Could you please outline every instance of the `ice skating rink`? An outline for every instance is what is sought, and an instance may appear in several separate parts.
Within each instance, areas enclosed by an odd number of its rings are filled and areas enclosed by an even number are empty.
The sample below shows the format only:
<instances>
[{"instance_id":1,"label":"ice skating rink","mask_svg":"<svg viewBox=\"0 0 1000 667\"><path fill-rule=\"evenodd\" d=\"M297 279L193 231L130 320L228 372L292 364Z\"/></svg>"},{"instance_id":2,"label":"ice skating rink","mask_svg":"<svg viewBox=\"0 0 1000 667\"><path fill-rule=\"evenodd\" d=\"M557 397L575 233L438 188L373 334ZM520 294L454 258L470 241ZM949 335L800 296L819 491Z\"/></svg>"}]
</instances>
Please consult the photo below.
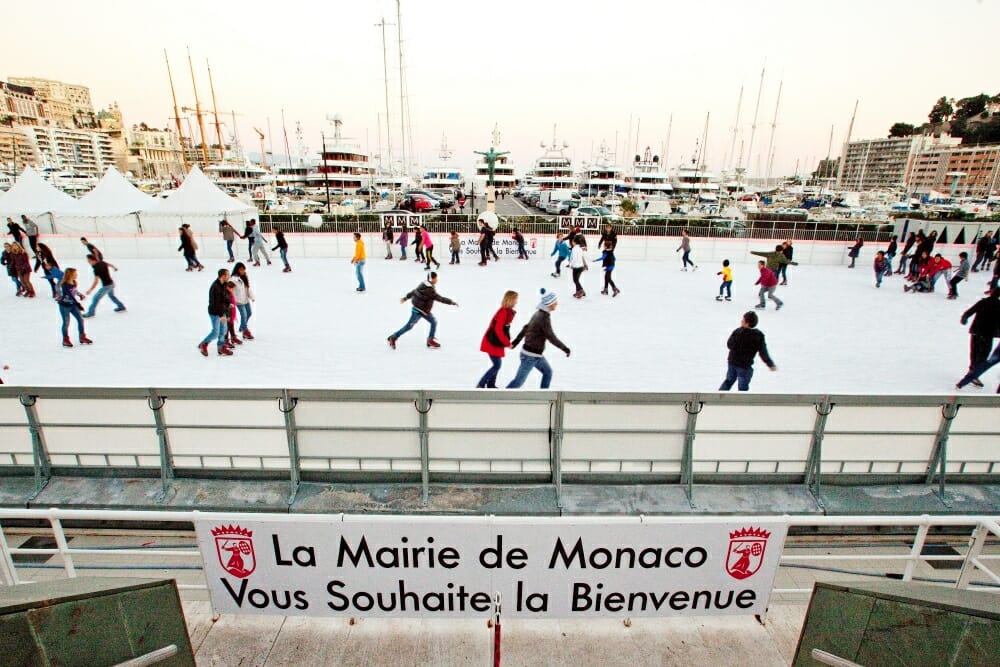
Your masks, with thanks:
<instances>
[{"instance_id":1,"label":"ice skating rink","mask_svg":"<svg viewBox=\"0 0 1000 667\"><path fill-rule=\"evenodd\" d=\"M106 298L86 327L94 345L61 348L60 314L41 275L35 274L36 299L17 298L9 280L0 290L0 362L12 367L2 375L7 384L152 387L186 386L378 389L472 389L489 362L479 348L481 338L506 289L521 293L512 334L530 319L542 288L556 291L560 303L552 318L555 333L573 350L570 359L550 345L546 354L554 369L553 390L684 392L717 390L726 370L726 339L757 300L757 266L734 264L733 302L717 302L720 262L702 263L696 272L681 272L677 261L620 262L613 276L622 292L619 297L601 296L602 275L593 250L587 255L592 267L582 276L587 298L575 300L568 268L555 280L548 257L521 261L506 257L484 268L466 256L461 265L449 266L443 242L438 292L459 302L460 308L437 303L439 351L426 348L427 323L421 321L390 350L385 338L407 320L411 308L398 300L425 277L421 264L382 259L383 245L369 243L365 293L356 293L353 268L347 259L291 259L295 271L284 275L280 263L249 269L256 298L251 328L257 339L237 348L234 357L201 356L195 346L208 333L207 290L222 263L206 259L203 273L186 273L182 259L115 259L117 292L129 311L116 314ZM778 372L771 372L757 359L751 391L776 393L949 394L968 366L968 335L958 318L982 295L989 273L978 273L959 286L961 298L948 302L943 279L933 294L903 294L901 276L889 278L876 290L867 252L856 267L800 265L789 269L789 285L777 289L786 307L757 312ZM82 292L89 286L93 275L83 258L60 256L60 265L80 268ZM516 372L517 354L509 351L497 384L506 385ZM987 389L966 388L964 392L991 392L997 383L997 368L983 377ZM538 389L540 375L534 372L524 389Z\"/></svg>"}]
</instances>

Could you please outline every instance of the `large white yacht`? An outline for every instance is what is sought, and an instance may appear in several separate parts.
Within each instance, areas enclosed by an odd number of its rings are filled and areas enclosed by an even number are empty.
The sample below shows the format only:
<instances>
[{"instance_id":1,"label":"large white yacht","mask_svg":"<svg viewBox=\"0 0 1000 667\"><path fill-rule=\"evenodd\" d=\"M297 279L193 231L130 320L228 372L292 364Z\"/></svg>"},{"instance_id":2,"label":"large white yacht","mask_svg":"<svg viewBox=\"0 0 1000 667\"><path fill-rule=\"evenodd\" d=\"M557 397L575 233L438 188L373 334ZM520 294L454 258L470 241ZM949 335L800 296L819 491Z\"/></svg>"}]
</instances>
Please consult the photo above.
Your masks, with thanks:
<instances>
[{"instance_id":1,"label":"large white yacht","mask_svg":"<svg viewBox=\"0 0 1000 667\"><path fill-rule=\"evenodd\" d=\"M631 172L625 175L625 190L634 197L646 197L669 196L673 190L669 173L664 169L659 156L653 155L651 149L647 146L642 156L636 155L633 162Z\"/></svg>"},{"instance_id":2,"label":"large white yacht","mask_svg":"<svg viewBox=\"0 0 1000 667\"><path fill-rule=\"evenodd\" d=\"M265 169L247 161L241 162L233 161L205 165L202 170L208 178L220 187L232 193L260 191L273 185L274 177Z\"/></svg>"},{"instance_id":3,"label":"large white yacht","mask_svg":"<svg viewBox=\"0 0 1000 667\"><path fill-rule=\"evenodd\" d=\"M367 154L362 151L360 144L342 136L342 117L338 114L327 118L334 124L334 137L325 139L320 154L320 159L315 167L307 174L306 181L309 187L317 191L328 187L332 190L339 190L338 194L353 194L357 189L372 185L376 171Z\"/></svg>"},{"instance_id":4,"label":"large white yacht","mask_svg":"<svg viewBox=\"0 0 1000 667\"><path fill-rule=\"evenodd\" d=\"M424 169L420 181L421 188L428 190L438 190L447 191L453 196L457 189L465 193L466 187L465 176L463 170L455 164L449 162L453 154L448 148L446 137L442 134L441 145L439 155L439 163Z\"/></svg>"},{"instance_id":5,"label":"large white yacht","mask_svg":"<svg viewBox=\"0 0 1000 667\"><path fill-rule=\"evenodd\" d=\"M704 201L714 201L718 200L720 188L718 177L713 172L709 171L704 163L700 161L697 150L690 162L679 165L674 171L673 182L673 196L682 198L700 199Z\"/></svg>"},{"instance_id":6,"label":"large white yacht","mask_svg":"<svg viewBox=\"0 0 1000 667\"><path fill-rule=\"evenodd\" d=\"M614 152L607 146L606 141L602 141L598 153L591 162L584 164L580 174L579 185L580 193L586 196L593 196L608 193L623 192L625 187L624 173L622 168L614 162Z\"/></svg>"},{"instance_id":7,"label":"large white yacht","mask_svg":"<svg viewBox=\"0 0 1000 667\"><path fill-rule=\"evenodd\" d=\"M526 176L526 182L537 187L542 190L555 189L575 189L577 185L577 177L573 170L571 159L565 155L565 151L570 145L566 142L558 143L556 137L556 129L553 125L553 137L551 145L542 140L539 146L544 150L544 154L536 160L532 169Z\"/></svg>"},{"instance_id":8,"label":"large white yacht","mask_svg":"<svg viewBox=\"0 0 1000 667\"><path fill-rule=\"evenodd\" d=\"M512 190L517 184L514 164L509 154L496 157L494 173L494 185L497 190L503 189ZM473 185L478 196L485 196L489 168L484 157L480 156L475 165L476 172L473 181ZM498 152L503 152L498 129L495 125L492 135L492 148Z\"/></svg>"}]
</instances>

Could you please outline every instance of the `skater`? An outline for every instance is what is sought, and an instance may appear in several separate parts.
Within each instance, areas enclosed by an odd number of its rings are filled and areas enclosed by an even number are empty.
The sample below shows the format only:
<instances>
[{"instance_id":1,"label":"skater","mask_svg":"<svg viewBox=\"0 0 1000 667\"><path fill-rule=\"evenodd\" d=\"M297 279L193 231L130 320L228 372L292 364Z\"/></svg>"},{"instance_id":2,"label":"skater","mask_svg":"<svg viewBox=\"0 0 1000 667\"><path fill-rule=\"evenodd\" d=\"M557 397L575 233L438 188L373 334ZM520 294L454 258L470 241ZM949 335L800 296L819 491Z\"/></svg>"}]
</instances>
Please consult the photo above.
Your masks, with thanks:
<instances>
[{"instance_id":1,"label":"skater","mask_svg":"<svg viewBox=\"0 0 1000 667\"><path fill-rule=\"evenodd\" d=\"M525 249L525 240L523 235L517 228L513 228L512 237L517 246L517 259L522 259L527 260L529 257Z\"/></svg>"},{"instance_id":2,"label":"skater","mask_svg":"<svg viewBox=\"0 0 1000 667\"><path fill-rule=\"evenodd\" d=\"M202 271L204 267L197 258L196 253L198 246L190 229L190 225L186 223L179 227L180 244L178 251L183 253L187 266L186 271L189 272L195 270Z\"/></svg>"},{"instance_id":3,"label":"skater","mask_svg":"<svg viewBox=\"0 0 1000 667\"><path fill-rule=\"evenodd\" d=\"M449 245L451 256L451 260L448 264L460 264L460 258L461 242L457 231L452 230L449 235Z\"/></svg>"},{"instance_id":4,"label":"skater","mask_svg":"<svg viewBox=\"0 0 1000 667\"><path fill-rule=\"evenodd\" d=\"M255 296L250 284L250 279L244 264L240 262L235 265L231 276L235 285L234 294L236 302L236 307L240 317L239 334L246 340L254 340L254 337L248 327L248 323L253 313L251 302L255 301Z\"/></svg>"},{"instance_id":5,"label":"skater","mask_svg":"<svg viewBox=\"0 0 1000 667\"><path fill-rule=\"evenodd\" d=\"M103 253L94 245L89 242L86 237L81 237L80 240L81 244L85 246L87 250L87 255L92 255L98 259L98 261L103 261Z\"/></svg>"},{"instance_id":6,"label":"skater","mask_svg":"<svg viewBox=\"0 0 1000 667\"><path fill-rule=\"evenodd\" d=\"M723 262L721 271L717 272L717 275L722 275L722 280L716 300L721 302L723 299L723 291L726 291L725 301L731 301L732 270L731 269L729 259L724 259Z\"/></svg>"},{"instance_id":7,"label":"skater","mask_svg":"<svg viewBox=\"0 0 1000 667\"><path fill-rule=\"evenodd\" d=\"M217 343L217 351L219 356L231 356L233 353L226 341L227 325L227 315L230 305L226 284L229 282L230 274L228 269L218 269L217 280L212 283L209 291L208 312L211 323L211 329L202 342L198 343L198 348L203 356L208 356L208 344L214 339Z\"/></svg>"},{"instance_id":8,"label":"skater","mask_svg":"<svg viewBox=\"0 0 1000 667\"><path fill-rule=\"evenodd\" d=\"M1000 344L998 344L991 354L982 362L970 371L956 384L956 388L960 389L970 383L974 383L977 386L983 386L979 378L987 371L994 366L1000 363ZM997 389L1000 390L1000 385Z\"/></svg>"},{"instance_id":9,"label":"skater","mask_svg":"<svg viewBox=\"0 0 1000 667\"><path fill-rule=\"evenodd\" d=\"M24 214L22 214L21 219L28 241L29 246L32 252L37 256L38 250L38 240L39 230L37 225L34 221L30 219Z\"/></svg>"},{"instance_id":10,"label":"skater","mask_svg":"<svg viewBox=\"0 0 1000 667\"><path fill-rule=\"evenodd\" d=\"M421 226L420 231L425 259L425 269L430 270L431 263L434 263L436 269L440 267L440 264L433 256L434 245L431 237L425 226Z\"/></svg>"},{"instance_id":11,"label":"skater","mask_svg":"<svg viewBox=\"0 0 1000 667\"><path fill-rule=\"evenodd\" d=\"M87 311L82 317L89 318L94 316L97 305L106 294L115 305L115 312L126 312L126 307L115 295L115 284L111 277L110 270L118 271L117 267L96 257L92 254L88 254L87 259L94 271L94 279L92 284L85 294L86 297L91 294L100 282L101 286L93 298Z\"/></svg>"},{"instance_id":12,"label":"skater","mask_svg":"<svg viewBox=\"0 0 1000 667\"><path fill-rule=\"evenodd\" d=\"M849 249L848 254L851 259L851 263L847 268L855 268L855 263L860 254L861 248L863 247L864 243L861 237L858 236L854 245Z\"/></svg>"},{"instance_id":13,"label":"skater","mask_svg":"<svg viewBox=\"0 0 1000 667\"><path fill-rule=\"evenodd\" d=\"M491 244L490 237L487 231L487 224L480 219L479 224L480 235L479 236L478 243L480 250L481 260L478 265L481 266L486 266L489 260L490 246Z\"/></svg>"},{"instance_id":14,"label":"skater","mask_svg":"<svg viewBox=\"0 0 1000 667\"><path fill-rule=\"evenodd\" d=\"M391 349L396 349L396 341L414 326L421 317L430 323L430 329L426 343L428 348L437 349L440 345L435 338L437 320L431 313L434 302L437 301L458 307L458 303L437 293L436 288L439 275L435 272L429 272L426 280L402 297L399 303L403 303L412 298L410 318L406 324L386 339Z\"/></svg>"},{"instance_id":15,"label":"skater","mask_svg":"<svg viewBox=\"0 0 1000 667\"><path fill-rule=\"evenodd\" d=\"M579 237L573 237L571 240L571 254L569 264L572 271L572 277L576 290L573 296L578 299L586 296L585 292L582 287L580 280L582 273L588 269L587 264L585 259L583 247L579 241Z\"/></svg>"},{"instance_id":16,"label":"skater","mask_svg":"<svg viewBox=\"0 0 1000 667\"><path fill-rule=\"evenodd\" d=\"M900 262L895 273L898 274L904 274L907 270L907 260L911 258L913 248L917 241L915 232L910 232L904 245L902 253L900 257Z\"/></svg>"},{"instance_id":17,"label":"skater","mask_svg":"<svg viewBox=\"0 0 1000 667\"><path fill-rule=\"evenodd\" d=\"M530 321L522 329L511 343L511 348L516 347L523 339L524 345L520 353L520 364L516 374L506 388L510 389L519 388L523 385L532 369L537 369L542 375L540 387L542 390L549 388L552 376L552 368L544 356L545 345L547 341L564 351L568 358L572 351L554 333L551 323L551 314L557 307L557 295L542 289L541 299Z\"/></svg>"},{"instance_id":18,"label":"skater","mask_svg":"<svg viewBox=\"0 0 1000 667\"><path fill-rule=\"evenodd\" d=\"M788 265L793 263L792 260L794 252L791 238L781 244L781 252L788 261L786 262L779 262L776 271L776 275L780 280L780 285L787 285L787 269Z\"/></svg>"},{"instance_id":19,"label":"skater","mask_svg":"<svg viewBox=\"0 0 1000 667\"><path fill-rule=\"evenodd\" d=\"M762 251L751 251L750 254L765 258L765 263L768 269L775 273L775 277L777 278L780 266L787 264L797 265L798 263L790 260L786 254L785 249L783 244L777 244L774 251L770 252Z\"/></svg>"},{"instance_id":20,"label":"skater","mask_svg":"<svg viewBox=\"0 0 1000 667\"><path fill-rule=\"evenodd\" d=\"M58 302L62 324L62 346L67 347L73 347L68 334L69 319L71 315L77 322L78 335L80 344L92 344L93 341L85 335L84 324L81 314L82 306L82 298L77 290L77 270L69 266L63 275L60 285L60 296Z\"/></svg>"},{"instance_id":21,"label":"skater","mask_svg":"<svg viewBox=\"0 0 1000 667\"><path fill-rule=\"evenodd\" d=\"M569 259L571 255L571 249L565 238L563 233L557 233L555 246L549 256L557 256L555 264L555 271L550 275L557 278L561 276L561 266L564 261Z\"/></svg>"},{"instance_id":22,"label":"skater","mask_svg":"<svg viewBox=\"0 0 1000 667\"><path fill-rule=\"evenodd\" d=\"M505 348L511 348L510 327L516 314L515 308L518 301L518 293L514 291L506 291L500 307L493 317L482 339L480 350L489 356L492 366L486 371L477 384L477 388L496 388L496 381L505 353Z\"/></svg>"},{"instance_id":23,"label":"skater","mask_svg":"<svg viewBox=\"0 0 1000 667\"><path fill-rule=\"evenodd\" d=\"M953 300L958 299L958 294L957 285L963 280L967 278L971 267L968 258L968 252L959 252L960 264L958 269L948 282L949 288L949 293L946 299Z\"/></svg>"},{"instance_id":24,"label":"skater","mask_svg":"<svg viewBox=\"0 0 1000 667\"><path fill-rule=\"evenodd\" d=\"M14 242L19 245L23 245L23 237L26 231L21 226L10 217L8 217L7 220L8 234L13 236Z\"/></svg>"},{"instance_id":25,"label":"skater","mask_svg":"<svg viewBox=\"0 0 1000 667\"><path fill-rule=\"evenodd\" d=\"M756 328L758 321L758 315L752 311L747 311L742 317L740 328L733 331L727 342L729 352L727 361L728 367L725 379L719 388L719 391L729 391L734 383L738 383L738 391L748 391L753 374L753 364L754 358L758 353L761 359L772 372L778 370L768 353L764 334Z\"/></svg>"},{"instance_id":26,"label":"skater","mask_svg":"<svg viewBox=\"0 0 1000 667\"><path fill-rule=\"evenodd\" d=\"M288 248L288 244L282 231L279 230L275 232L276 246L272 248L272 251L277 250L284 265L283 272L287 273L292 271L291 267L287 259Z\"/></svg>"},{"instance_id":27,"label":"skater","mask_svg":"<svg viewBox=\"0 0 1000 667\"><path fill-rule=\"evenodd\" d=\"M692 270L696 270L697 266L690 258L691 247L689 234L686 229L682 230L681 245L674 251L677 252L683 250L682 259L682 271L687 271L687 265L691 263Z\"/></svg>"},{"instance_id":28,"label":"skater","mask_svg":"<svg viewBox=\"0 0 1000 667\"><path fill-rule=\"evenodd\" d=\"M36 273L46 260L52 266L58 268L58 263L56 260L52 251L46 243L38 242L35 257L35 264L32 270Z\"/></svg>"},{"instance_id":29,"label":"skater","mask_svg":"<svg viewBox=\"0 0 1000 667\"><path fill-rule=\"evenodd\" d=\"M7 274L15 285L16 291L16 296L20 297L22 294L22 288L15 264L14 259L14 255L12 251L12 244L8 242L4 243L2 255L0 255L0 265L6 266Z\"/></svg>"},{"instance_id":30,"label":"skater","mask_svg":"<svg viewBox=\"0 0 1000 667\"><path fill-rule=\"evenodd\" d=\"M227 345L234 350L236 345L242 345L243 341L237 336L235 329L235 322L237 310L237 305L235 293L236 284L232 279L226 282L227 297L229 300L229 304L227 312Z\"/></svg>"},{"instance_id":31,"label":"skater","mask_svg":"<svg viewBox=\"0 0 1000 667\"><path fill-rule=\"evenodd\" d=\"M885 252L885 255L887 263L886 277L893 275L892 262L897 252L898 246L897 241L897 237L893 235Z\"/></svg>"},{"instance_id":32,"label":"skater","mask_svg":"<svg viewBox=\"0 0 1000 667\"><path fill-rule=\"evenodd\" d=\"M400 260L404 262L407 258L406 255L406 251L408 244L408 230L406 226L403 226L399 234L397 243L400 247L401 255Z\"/></svg>"},{"instance_id":33,"label":"skater","mask_svg":"<svg viewBox=\"0 0 1000 667\"><path fill-rule=\"evenodd\" d=\"M615 258L612 241L608 240L604 244L604 249L597 261L601 261L604 274L604 286L601 292L602 295L607 295L609 286L612 288L612 297L617 297L620 292L611 277L615 267Z\"/></svg>"},{"instance_id":34,"label":"skater","mask_svg":"<svg viewBox=\"0 0 1000 667\"><path fill-rule=\"evenodd\" d=\"M366 290L363 272L366 261L365 245L360 233L354 231L353 235L355 242L355 248L351 263L355 268L356 277L358 282L357 292L365 292Z\"/></svg>"},{"instance_id":35,"label":"skater","mask_svg":"<svg viewBox=\"0 0 1000 667\"><path fill-rule=\"evenodd\" d=\"M42 263L43 273L45 280L49 282L52 294L52 299L59 300L58 286L64 274L57 265L50 263L49 259L44 259Z\"/></svg>"},{"instance_id":36,"label":"skater","mask_svg":"<svg viewBox=\"0 0 1000 667\"><path fill-rule=\"evenodd\" d=\"M245 239L248 243L248 256L247 263L249 264L253 262L253 254L254 240L252 236L253 228L255 221L252 219L245 223L244 233L240 235L241 239Z\"/></svg>"},{"instance_id":37,"label":"skater","mask_svg":"<svg viewBox=\"0 0 1000 667\"><path fill-rule=\"evenodd\" d=\"M412 244L414 247L415 262L419 263L423 262L426 264L423 247L424 241L423 228L419 226L414 229L414 240Z\"/></svg>"},{"instance_id":38,"label":"skater","mask_svg":"<svg viewBox=\"0 0 1000 667\"><path fill-rule=\"evenodd\" d=\"M494 244L496 232L488 223L484 222L485 229L487 234L488 248L489 253L493 260L494 261L498 261L499 257L495 250Z\"/></svg>"},{"instance_id":39,"label":"skater","mask_svg":"<svg viewBox=\"0 0 1000 667\"><path fill-rule=\"evenodd\" d=\"M758 309L766 309L765 297L774 301L776 305L776 310L780 310L784 303L774 295L775 290L778 282L774 272L767 268L765 263L762 259L758 264L760 276L754 285L760 285L759 296L759 304L755 307Z\"/></svg>"},{"instance_id":40,"label":"skater","mask_svg":"<svg viewBox=\"0 0 1000 667\"><path fill-rule=\"evenodd\" d=\"M18 242L12 242L10 251L13 263L18 278L20 282L21 291L20 295L26 297L31 298L35 298L35 292L31 280L31 264L29 256L26 250Z\"/></svg>"},{"instance_id":41,"label":"skater","mask_svg":"<svg viewBox=\"0 0 1000 667\"><path fill-rule=\"evenodd\" d=\"M987 297L981 299L962 314L960 321L962 325L966 325L970 317L974 317L969 329L970 339L970 359L968 371L971 372L986 361L992 346L994 338L1000 335L1000 288L994 288ZM983 387L983 383L977 377L968 381L978 387Z\"/></svg>"},{"instance_id":42,"label":"skater","mask_svg":"<svg viewBox=\"0 0 1000 667\"><path fill-rule=\"evenodd\" d=\"M391 221L385 220L382 232L382 239L386 247L386 255L384 259L389 260L393 259L392 250L392 246L394 242L394 235Z\"/></svg>"},{"instance_id":43,"label":"skater","mask_svg":"<svg viewBox=\"0 0 1000 667\"><path fill-rule=\"evenodd\" d=\"M617 248L618 236L611 223L606 223L604 230L599 240L598 247L601 248L605 247L605 244L610 241L612 245L612 252Z\"/></svg>"},{"instance_id":44,"label":"skater","mask_svg":"<svg viewBox=\"0 0 1000 667\"><path fill-rule=\"evenodd\" d=\"M884 251L879 250L873 262L873 267L875 274L877 288L881 288L882 279L889 271L889 265Z\"/></svg>"},{"instance_id":45,"label":"skater","mask_svg":"<svg viewBox=\"0 0 1000 667\"><path fill-rule=\"evenodd\" d=\"M266 241L260 229L255 220L249 221L250 231L249 237L252 244L252 255L255 268L260 266L260 256L262 253L269 267L272 263L266 247Z\"/></svg>"},{"instance_id":46,"label":"skater","mask_svg":"<svg viewBox=\"0 0 1000 667\"><path fill-rule=\"evenodd\" d=\"M233 250L235 239L238 234L226 218L219 222L219 230L222 234L225 242L228 255L228 259L227 261L231 263L235 261Z\"/></svg>"}]
</instances>

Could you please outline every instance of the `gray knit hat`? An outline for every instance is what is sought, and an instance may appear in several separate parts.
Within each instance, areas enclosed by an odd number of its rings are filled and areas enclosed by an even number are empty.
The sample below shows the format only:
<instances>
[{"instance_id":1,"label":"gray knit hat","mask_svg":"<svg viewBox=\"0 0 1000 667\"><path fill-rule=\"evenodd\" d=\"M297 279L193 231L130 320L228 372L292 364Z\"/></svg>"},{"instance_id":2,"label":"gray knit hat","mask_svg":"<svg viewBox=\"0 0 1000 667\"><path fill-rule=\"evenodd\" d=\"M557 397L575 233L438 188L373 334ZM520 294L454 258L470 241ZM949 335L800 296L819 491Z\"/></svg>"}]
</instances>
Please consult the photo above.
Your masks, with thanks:
<instances>
[{"instance_id":1,"label":"gray knit hat","mask_svg":"<svg viewBox=\"0 0 1000 667\"><path fill-rule=\"evenodd\" d=\"M557 303L557 295L552 292L547 292L543 287L541 290L542 297L537 307L540 310L547 310L550 305Z\"/></svg>"}]
</instances>

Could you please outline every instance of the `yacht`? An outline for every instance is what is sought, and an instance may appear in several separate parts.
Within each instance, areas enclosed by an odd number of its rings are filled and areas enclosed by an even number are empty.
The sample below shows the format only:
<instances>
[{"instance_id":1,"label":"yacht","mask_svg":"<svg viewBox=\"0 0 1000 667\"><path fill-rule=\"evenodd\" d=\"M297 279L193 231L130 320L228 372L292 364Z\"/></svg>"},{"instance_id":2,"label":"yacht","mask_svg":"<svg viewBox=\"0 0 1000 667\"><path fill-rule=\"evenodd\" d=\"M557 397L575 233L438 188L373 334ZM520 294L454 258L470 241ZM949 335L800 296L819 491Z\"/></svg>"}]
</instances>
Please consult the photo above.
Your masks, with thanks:
<instances>
[{"instance_id":1,"label":"yacht","mask_svg":"<svg viewBox=\"0 0 1000 667\"><path fill-rule=\"evenodd\" d=\"M690 198L705 201L718 201L720 189L719 181L716 175L707 169L705 163L699 163L697 156L692 158L690 164L681 164L676 168L673 178L673 196L681 198Z\"/></svg>"},{"instance_id":2,"label":"yacht","mask_svg":"<svg viewBox=\"0 0 1000 667\"><path fill-rule=\"evenodd\" d=\"M232 194L245 193L261 193L274 185L274 177L266 169L248 162L230 161L203 166L202 170L209 179L218 186ZM254 197L260 200L264 197Z\"/></svg>"},{"instance_id":3,"label":"yacht","mask_svg":"<svg viewBox=\"0 0 1000 667\"><path fill-rule=\"evenodd\" d=\"M309 162L302 158L299 158L290 164L286 162L285 164L275 164L271 166L271 170L274 177L275 185L280 188L293 189L299 188L304 189L307 185L309 172L316 169L315 163Z\"/></svg>"},{"instance_id":4,"label":"yacht","mask_svg":"<svg viewBox=\"0 0 1000 667\"><path fill-rule=\"evenodd\" d=\"M557 142L554 125L552 143L547 145L545 141L540 142L540 146L544 151L543 155L536 160L532 169L526 176L526 182L541 190L558 189L566 189L575 190L577 186L577 178L573 171L571 159L564 154L569 145L565 140L561 145Z\"/></svg>"},{"instance_id":5,"label":"yacht","mask_svg":"<svg viewBox=\"0 0 1000 667\"><path fill-rule=\"evenodd\" d=\"M44 180L48 181L56 188L74 197L78 198L90 191L96 186L99 180L96 176L76 171L64 170L44 166L39 172Z\"/></svg>"},{"instance_id":6,"label":"yacht","mask_svg":"<svg viewBox=\"0 0 1000 667\"><path fill-rule=\"evenodd\" d=\"M515 168L513 162L508 154L500 156L496 159L494 171L494 185L497 190L505 189L512 190L517 184L517 179L514 172ZM476 172L473 181L473 186L479 197L485 195L489 169L484 157L479 155L475 167ZM492 148L498 152L502 152L499 129L495 126L492 136Z\"/></svg>"},{"instance_id":7,"label":"yacht","mask_svg":"<svg viewBox=\"0 0 1000 667\"><path fill-rule=\"evenodd\" d=\"M328 118L334 124L334 136L324 141L318 164L307 174L306 182L310 189L317 192L329 187L333 194L354 194L359 188L372 186L376 171L367 154L363 152L360 145L342 136L342 119L339 114Z\"/></svg>"},{"instance_id":8,"label":"yacht","mask_svg":"<svg viewBox=\"0 0 1000 667\"><path fill-rule=\"evenodd\" d=\"M442 135L442 140L439 155L439 164L429 167L424 170L420 180L421 188L432 191L437 190L445 191L454 196L457 189L464 193L466 189L466 184L463 170L456 165L448 163L454 153L448 149L446 136Z\"/></svg>"},{"instance_id":9,"label":"yacht","mask_svg":"<svg viewBox=\"0 0 1000 667\"><path fill-rule=\"evenodd\" d=\"M644 197L654 197L669 196L672 192L673 188L670 180L670 176L661 165L660 157L652 154L650 147L646 147L643 156L636 155L632 167L632 172L624 177L625 189L633 198Z\"/></svg>"},{"instance_id":10,"label":"yacht","mask_svg":"<svg viewBox=\"0 0 1000 667\"><path fill-rule=\"evenodd\" d=\"M622 167L614 163L614 153L610 150L605 141L602 141L598 154L590 163L584 163L579 182L580 193L586 196L593 196L605 193L617 193L624 192L625 184Z\"/></svg>"}]
</instances>

